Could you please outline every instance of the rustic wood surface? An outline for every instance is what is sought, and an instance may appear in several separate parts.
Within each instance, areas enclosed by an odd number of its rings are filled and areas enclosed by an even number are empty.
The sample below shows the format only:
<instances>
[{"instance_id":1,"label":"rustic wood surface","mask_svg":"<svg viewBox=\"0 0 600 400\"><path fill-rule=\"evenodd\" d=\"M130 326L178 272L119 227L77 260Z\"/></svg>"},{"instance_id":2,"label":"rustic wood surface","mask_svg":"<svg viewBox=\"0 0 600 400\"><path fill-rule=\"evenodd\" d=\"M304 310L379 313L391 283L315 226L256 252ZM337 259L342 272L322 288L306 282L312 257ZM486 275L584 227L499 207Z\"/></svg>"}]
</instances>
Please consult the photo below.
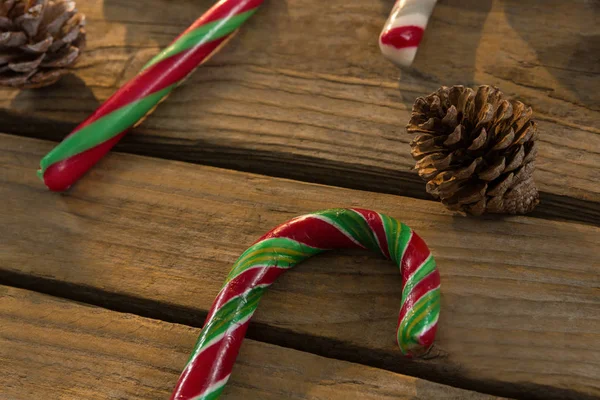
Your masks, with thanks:
<instances>
[{"instance_id":1,"label":"rustic wood surface","mask_svg":"<svg viewBox=\"0 0 600 400\"><path fill-rule=\"evenodd\" d=\"M498 395L544 399L600 397L600 278L597 267L600 256L600 228L588 225L523 217L470 219L453 215L436 202L324 186L176 162L115 153L105 158L69 192L61 195L48 192L33 174L32 165L53 146L48 142L0 134L0 195L5 205L0 210L0 282L33 289L156 318L199 326L233 262L249 244L269 229L295 215L333 206L357 206L372 208L401 219L421 234L433 251L441 271L443 309L437 342L430 359L415 361L402 360L395 346L394 335L401 279L392 264L363 252L330 253L313 259L282 277L265 297L255 317L250 337L335 358L340 358Z\"/></svg>"},{"instance_id":2,"label":"rustic wood surface","mask_svg":"<svg viewBox=\"0 0 600 400\"><path fill-rule=\"evenodd\" d=\"M67 194L48 193L35 176L34 169L42 156L215 1L211 0L80 0L77 7L88 16L88 48L74 72L53 87L30 91L0 89L0 133L0 159L0 399L46 398L51 393L62 399L167 398L194 342L208 310L232 263L248 245L270 228L296 215L334 206L356 206L375 209L405 221L425 238L435 255L442 277L442 312L436 345L426 360L402 359L393 340L402 279L391 264L365 252L334 252L312 259L283 276L265 297L255 317L224 399L387 399L488 399L473 391L526 399L599 399L600 390L600 0L439 0L414 65L409 69L398 69L380 56L376 38L395 0L268 1L223 51L218 54L116 147L121 153L110 154ZM508 95L533 106L540 130L540 151L535 175L543 201L530 217L466 218L452 214L425 194L425 186L414 172L405 127L414 98L449 84L496 84Z\"/></svg>"},{"instance_id":3,"label":"rustic wood surface","mask_svg":"<svg viewBox=\"0 0 600 400\"><path fill-rule=\"evenodd\" d=\"M102 399L126 399L163 400L168 398L198 334L198 329L111 311L37 293L0 285L0 386L3 400L27 400L40 398L97 400ZM289 349L250 340L246 340L222 399L262 399L266 400L297 399L316 400L320 399L343 400L351 399L458 400L490 400L498 398L466 391L386 371L342 361L329 359Z\"/></svg>"},{"instance_id":4,"label":"rustic wood surface","mask_svg":"<svg viewBox=\"0 0 600 400\"><path fill-rule=\"evenodd\" d=\"M540 128L540 154L535 177L542 192L542 203L534 216L572 219L600 226L600 154L600 84L600 7L597 0L447 0L438 2L413 68L400 71L380 56L376 38L394 0L362 1L270 0L227 47L194 76L118 147L125 151L335 185L426 198L423 184L411 170L413 163L408 150L409 136L403 132L415 97L427 94L443 84L496 84L509 95L532 105ZM52 88L24 92L0 90L1 131L59 140L92 111L208 6L214 0L184 1L89 0L78 4L88 17L88 51L74 74Z\"/></svg>"}]
</instances>

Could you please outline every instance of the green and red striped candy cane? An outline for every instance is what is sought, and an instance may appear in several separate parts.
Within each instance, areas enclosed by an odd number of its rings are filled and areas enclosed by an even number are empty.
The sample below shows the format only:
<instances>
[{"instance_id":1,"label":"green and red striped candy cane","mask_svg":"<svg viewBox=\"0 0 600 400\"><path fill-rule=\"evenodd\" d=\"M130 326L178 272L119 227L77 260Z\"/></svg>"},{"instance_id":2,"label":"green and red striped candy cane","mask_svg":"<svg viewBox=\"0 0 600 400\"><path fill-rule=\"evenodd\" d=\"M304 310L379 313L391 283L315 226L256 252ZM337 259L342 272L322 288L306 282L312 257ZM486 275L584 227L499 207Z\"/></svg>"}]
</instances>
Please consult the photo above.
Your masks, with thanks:
<instances>
[{"instance_id":1,"label":"green and red striped candy cane","mask_svg":"<svg viewBox=\"0 0 600 400\"><path fill-rule=\"evenodd\" d=\"M199 66L219 50L245 21L256 12L264 0L221 0L197 20L168 47L147 63L139 74L123 86L82 123L57 146L41 160L38 174L49 189L56 191L66 190L107 153L124 135L128 129L139 123Z\"/></svg>"},{"instance_id":2,"label":"green and red striped candy cane","mask_svg":"<svg viewBox=\"0 0 600 400\"><path fill-rule=\"evenodd\" d=\"M295 218L275 228L262 237L243 253L233 266L211 309L191 356L176 385L170 400L211 400L219 397L230 375L251 318L256 309L260 299L267 289L283 272L310 257L330 249L343 248L362 248L374 251L395 262L400 268L403 286L397 332L397 342L402 353L407 356L417 356L426 352L434 342L440 308L440 277L434 260L425 242L406 225L390 217L373 211L361 209L329 209Z\"/></svg>"}]
</instances>

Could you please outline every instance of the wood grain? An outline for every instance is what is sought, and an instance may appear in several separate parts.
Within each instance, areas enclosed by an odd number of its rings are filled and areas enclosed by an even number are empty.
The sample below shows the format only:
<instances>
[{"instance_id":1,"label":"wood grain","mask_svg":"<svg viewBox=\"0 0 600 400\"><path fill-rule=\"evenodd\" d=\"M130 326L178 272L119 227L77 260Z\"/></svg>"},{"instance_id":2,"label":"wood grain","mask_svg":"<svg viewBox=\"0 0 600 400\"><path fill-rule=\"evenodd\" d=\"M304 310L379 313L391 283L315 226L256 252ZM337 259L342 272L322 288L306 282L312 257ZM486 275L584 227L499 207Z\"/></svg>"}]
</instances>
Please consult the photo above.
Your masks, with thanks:
<instances>
[{"instance_id":1,"label":"wood grain","mask_svg":"<svg viewBox=\"0 0 600 400\"><path fill-rule=\"evenodd\" d=\"M32 166L51 146L50 142L0 135L0 192L5 204L0 210L0 281L123 310L199 326L233 262L247 246L272 227L296 215L334 206L357 206L374 209L403 220L427 241L437 260L442 277L442 313L437 344L429 360L409 361L401 358L393 341L401 280L392 264L364 252L330 253L310 260L281 278L266 295L254 319L251 337L331 357L340 358L504 396L538 399L581 399L600 396L600 265L600 229L592 226L522 217L476 219L454 216L435 202L323 186L162 160L114 153L108 156L67 194L48 193L35 176Z\"/></svg>"},{"instance_id":2,"label":"wood grain","mask_svg":"<svg viewBox=\"0 0 600 400\"><path fill-rule=\"evenodd\" d=\"M309 181L426 198L424 185L410 169L414 164L409 153L409 136L403 131L414 99L444 84L493 84L534 107L541 132L539 162L535 177L543 193L540 214L600 223L599 209L600 182L600 83L600 27L596 2L583 1L491 0L445 0L438 3L413 68L399 71L380 56L376 39L393 0L349 2L342 0L269 1L228 46L183 86L119 147L123 151L194 162ZM23 92L0 90L1 124L3 131L59 141L157 52L211 4L213 0L187 1L150 0L142 3L132 0L90 0L79 5L88 16L89 45L86 59L77 67L76 74L53 88Z\"/></svg>"},{"instance_id":3,"label":"wood grain","mask_svg":"<svg viewBox=\"0 0 600 400\"><path fill-rule=\"evenodd\" d=\"M28 400L36 398L71 399L162 399L168 398L199 332L195 328L148 319L81 304L25 290L0 286L0 390L2 398L12 400ZM232 376L221 399L312 399L392 399L415 400L444 399L493 400L497 397L462 390L386 371L342 361L334 360L247 339L243 346Z\"/></svg>"}]
</instances>

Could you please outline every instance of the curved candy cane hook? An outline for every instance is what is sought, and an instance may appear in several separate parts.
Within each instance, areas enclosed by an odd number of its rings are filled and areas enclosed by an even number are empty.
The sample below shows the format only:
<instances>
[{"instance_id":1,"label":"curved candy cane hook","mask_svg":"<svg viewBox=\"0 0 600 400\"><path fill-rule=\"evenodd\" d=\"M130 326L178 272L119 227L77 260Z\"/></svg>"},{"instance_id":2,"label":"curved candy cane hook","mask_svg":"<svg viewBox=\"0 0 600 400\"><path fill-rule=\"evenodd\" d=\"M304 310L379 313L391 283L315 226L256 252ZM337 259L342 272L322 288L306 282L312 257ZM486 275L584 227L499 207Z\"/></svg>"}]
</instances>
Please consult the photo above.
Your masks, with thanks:
<instances>
[{"instance_id":1,"label":"curved candy cane hook","mask_svg":"<svg viewBox=\"0 0 600 400\"><path fill-rule=\"evenodd\" d=\"M401 269L403 286L397 333L397 341L402 353L408 356L417 356L427 351L434 340L440 308L440 279L434 259L424 241L407 226L392 218L376 212L362 209L330 209L298 217L271 230L243 253L233 266L211 309L191 356L179 379L171 399L181 400L186 399L205 400L219 398L230 375L251 318L264 292L283 272L310 257L330 249L341 248L365 248L379 253L395 262Z\"/></svg>"},{"instance_id":2,"label":"curved candy cane hook","mask_svg":"<svg viewBox=\"0 0 600 400\"><path fill-rule=\"evenodd\" d=\"M385 24L379 38L379 44L382 54L391 61L396 64L402 66L410 66L414 60L417 50L430 16L436 3L436 0L397 0L388 19Z\"/></svg>"}]
</instances>

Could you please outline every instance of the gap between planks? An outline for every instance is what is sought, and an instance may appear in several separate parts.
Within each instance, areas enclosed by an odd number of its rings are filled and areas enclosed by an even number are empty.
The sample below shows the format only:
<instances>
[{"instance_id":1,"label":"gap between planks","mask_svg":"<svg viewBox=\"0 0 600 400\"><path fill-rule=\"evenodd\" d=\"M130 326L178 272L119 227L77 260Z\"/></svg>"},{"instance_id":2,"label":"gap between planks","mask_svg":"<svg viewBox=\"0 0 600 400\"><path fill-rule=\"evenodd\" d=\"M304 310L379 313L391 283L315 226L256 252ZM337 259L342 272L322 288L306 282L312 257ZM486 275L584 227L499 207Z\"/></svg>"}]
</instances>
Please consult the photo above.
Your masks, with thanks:
<instances>
[{"instance_id":1,"label":"gap between planks","mask_svg":"<svg viewBox=\"0 0 600 400\"><path fill-rule=\"evenodd\" d=\"M95 400L104 399L164 399L168 398L196 340L200 330L176 324L172 324L77 303L29 291L0 285L0 385L3 399L24 400L48 397L50 392L54 398ZM245 340L231 377L221 398L226 399L304 399L308 400L325 399L338 400L356 398L367 400L386 399L420 400L441 399L493 400L499 398L454 388L357 364L322 357L251 340Z\"/></svg>"},{"instance_id":2,"label":"gap between planks","mask_svg":"<svg viewBox=\"0 0 600 400\"><path fill-rule=\"evenodd\" d=\"M443 308L434 358L410 362L400 359L393 339L401 279L392 266L374 256L358 252L330 253L310 260L283 276L266 296L254 320L252 337L336 358L341 358L442 382L504 396L543 399L581 399L600 395L597 377L600 372L600 314L598 260L600 232L596 227L522 217L472 219L453 216L435 202L309 184L169 161L122 154L110 154L67 194L49 193L37 179L32 168L52 143L0 134L1 194L5 200L1 226L0 269L5 282L142 314L155 307L175 321L202 321L231 265L243 250L265 231L295 215L333 206L357 206L375 209L404 220L427 240L441 268Z\"/></svg>"},{"instance_id":3,"label":"gap between planks","mask_svg":"<svg viewBox=\"0 0 600 400\"><path fill-rule=\"evenodd\" d=\"M424 189L426 184L413 172L370 167L359 164L348 164L341 162L332 162L322 158L301 155L279 154L266 151L240 152L240 149L224 146L217 143L194 146L184 143L174 143L165 137L163 144L139 142L134 134L126 137L112 150L114 151L229 169L281 178L293 179L311 183L411 197L424 200L435 201ZM562 195L540 191L541 203L527 216L553 220L574 221L600 227L600 203ZM34 118L25 116L13 119L14 114L0 109L0 119L10 113L4 126L6 133L40 139L56 140L58 132L64 132L65 136L75 128L76 124ZM43 132L53 132L49 136Z\"/></svg>"}]
</instances>

